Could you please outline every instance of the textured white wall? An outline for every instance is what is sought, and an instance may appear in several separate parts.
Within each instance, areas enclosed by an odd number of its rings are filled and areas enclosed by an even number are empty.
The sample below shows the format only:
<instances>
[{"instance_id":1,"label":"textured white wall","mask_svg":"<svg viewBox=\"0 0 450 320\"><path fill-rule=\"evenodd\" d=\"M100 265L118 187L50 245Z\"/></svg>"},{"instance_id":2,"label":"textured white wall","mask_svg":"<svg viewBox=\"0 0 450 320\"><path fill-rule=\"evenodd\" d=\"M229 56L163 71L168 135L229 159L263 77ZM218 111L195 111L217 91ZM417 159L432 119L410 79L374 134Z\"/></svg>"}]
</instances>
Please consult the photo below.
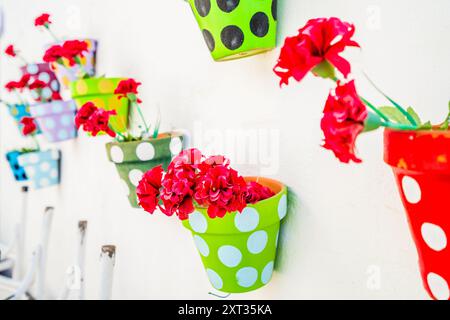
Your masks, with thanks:
<instances>
[{"instance_id":1,"label":"textured white wall","mask_svg":"<svg viewBox=\"0 0 450 320\"><path fill-rule=\"evenodd\" d=\"M55 32L66 37L91 37L99 40L98 72L110 76L132 76L143 82L141 93L146 116L154 119L157 104L161 107L164 129L185 128L192 132L194 144L202 149L239 153L230 140L236 134L255 135L262 147L257 148L259 165L248 165L249 157L235 166L245 174L269 174L286 183L298 196L298 206L284 225L277 270L270 285L253 293L231 297L276 299L305 298L360 298L364 299L427 298L420 281L416 254L390 170L382 161L382 132L366 134L359 141L359 154L365 161L360 165L341 165L330 153L320 148L321 135L319 124L323 105L331 84L309 76L300 84L280 90L272 68L280 50L238 61L215 64L210 57L188 5L182 0L102 0L0 0L5 12L6 24L1 48L13 41L29 59L40 59L49 37L33 28L33 18L44 11L53 15ZM98 297L99 261L100 245L109 243L118 245L113 297L127 299L184 298L205 299L211 289L190 235L176 220L130 208L121 188L114 166L107 161L104 146L109 138L90 139L83 136L76 140L59 144L63 152L63 183L59 187L30 193L31 208L27 244L28 252L38 239L41 213L46 204L56 207L49 251L48 280L49 297L55 297L62 289L66 267L75 259L76 222L81 218L89 220L87 243L87 298ZM390 94L406 105L412 105L425 117L438 122L444 116L449 96L450 43L446 40L450 31L450 2L446 0L423 1L353 0L279 0L279 39L292 34L310 18L335 15L357 25L356 37L364 50L350 50L347 56L353 60L356 77L363 68ZM0 204L0 240L7 241L12 237L13 224L18 215L17 204L19 190L2 160ZM0 126L1 153L22 143L3 107ZM385 103L360 76L359 91L376 103ZM13 62L2 61L1 77L3 82L18 75ZM381 281L378 287L371 286L371 276L378 274Z\"/></svg>"}]
</instances>

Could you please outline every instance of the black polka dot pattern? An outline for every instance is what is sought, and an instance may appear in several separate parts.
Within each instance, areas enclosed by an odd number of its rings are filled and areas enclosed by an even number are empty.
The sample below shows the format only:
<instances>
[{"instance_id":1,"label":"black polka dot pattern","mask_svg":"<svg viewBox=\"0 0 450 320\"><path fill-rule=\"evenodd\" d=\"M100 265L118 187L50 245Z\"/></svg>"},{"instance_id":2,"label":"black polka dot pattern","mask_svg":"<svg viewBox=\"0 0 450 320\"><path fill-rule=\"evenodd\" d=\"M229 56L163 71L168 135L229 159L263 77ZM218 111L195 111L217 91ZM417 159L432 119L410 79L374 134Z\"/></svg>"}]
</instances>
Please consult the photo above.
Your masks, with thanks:
<instances>
[{"instance_id":1,"label":"black polka dot pattern","mask_svg":"<svg viewBox=\"0 0 450 320\"><path fill-rule=\"evenodd\" d=\"M228 13L232 12L239 4L240 0L217 0L217 4L220 9L225 12Z\"/></svg>"},{"instance_id":2,"label":"black polka dot pattern","mask_svg":"<svg viewBox=\"0 0 450 320\"><path fill-rule=\"evenodd\" d=\"M241 29L237 26L228 26L223 29L221 33L221 40L225 47L229 49L230 50L235 50L242 46L242 45L244 41L244 34Z\"/></svg>"},{"instance_id":3,"label":"black polka dot pattern","mask_svg":"<svg viewBox=\"0 0 450 320\"><path fill-rule=\"evenodd\" d=\"M262 12L256 12L258 13L254 14L250 22L250 28L253 34L259 37L263 37L268 33L269 29L269 20L266 14Z\"/></svg>"},{"instance_id":4,"label":"black polka dot pattern","mask_svg":"<svg viewBox=\"0 0 450 320\"><path fill-rule=\"evenodd\" d=\"M272 3L271 12L272 10L272 16L275 21L277 21L277 0L273 0Z\"/></svg>"},{"instance_id":5,"label":"black polka dot pattern","mask_svg":"<svg viewBox=\"0 0 450 320\"><path fill-rule=\"evenodd\" d=\"M211 52L214 51L215 47L215 43L214 39L212 35L208 30L204 29L202 32L203 36L208 47L208 48Z\"/></svg>"},{"instance_id":6,"label":"black polka dot pattern","mask_svg":"<svg viewBox=\"0 0 450 320\"><path fill-rule=\"evenodd\" d=\"M198 13L201 17L206 17L209 13L211 9L211 4L210 0L195 0L195 6Z\"/></svg>"}]
</instances>

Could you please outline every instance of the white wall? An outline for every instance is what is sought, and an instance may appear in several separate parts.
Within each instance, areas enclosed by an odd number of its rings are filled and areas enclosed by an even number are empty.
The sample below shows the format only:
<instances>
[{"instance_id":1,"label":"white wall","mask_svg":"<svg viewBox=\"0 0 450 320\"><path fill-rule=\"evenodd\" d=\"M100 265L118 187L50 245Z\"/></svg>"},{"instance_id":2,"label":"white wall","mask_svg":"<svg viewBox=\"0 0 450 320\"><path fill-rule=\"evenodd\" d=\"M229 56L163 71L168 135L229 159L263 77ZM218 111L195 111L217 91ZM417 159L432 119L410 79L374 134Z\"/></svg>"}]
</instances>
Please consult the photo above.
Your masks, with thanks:
<instances>
[{"instance_id":1,"label":"white wall","mask_svg":"<svg viewBox=\"0 0 450 320\"><path fill-rule=\"evenodd\" d=\"M98 65L99 74L135 77L144 83L141 93L146 116L154 119L157 104L161 106L164 128L185 128L192 131L195 145L206 150L215 145L219 151L234 151L230 143L221 145L220 137L243 130L273 134L272 140L261 139L271 152L270 163L276 168L271 175L284 182L298 195L298 208L292 212L284 227L277 272L269 286L252 293L231 297L272 299L357 298L368 299L427 298L420 281L416 254L390 169L382 161L382 132L368 134L359 139L359 154L365 161L360 165L341 165L330 153L320 148L321 134L319 123L324 102L331 84L309 76L304 81L281 90L272 71L279 49L266 54L234 62L214 63L210 57L189 7L182 0L103 0L0 0L7 20L2 47L12 42L30 59L40 59L49 37L33 28L33 18L43 12L52 13L55 33L69 37L93 37L100 41ZM127 299L186 298L205 299L210 287L189 233L176 220L130 208L121 188L114 166L107 161L104 147L108 137L93 139L82 136L77 140L58 144L63 152L63 182L60 187L31 192L28 251L37 240L42 209L48 204L56 207L49 254L48 297L55 297L62 288L66 268L74 258L76 221L88 218L87 297L96 299L98 292L100 246L109 243L118 245L113 297ZM353 60L360 92L379 104L385 103L358 73L364 68L390 94L403 104L413 106L425 117L435 121L441 120L447 110L450 64L448 35L450 31L450 2L446 0L423 1L353 0L279 0L279 39L292 34L310 18L335 15L357 25L356 38L363 47L362 52L350 49L348 56ZM7 241L12 237L13 224L17 217L18 187L13 181L6 163L1 161L0 240ZM1 153L22 143L3 107L0 126ZM13 62L2 61L1 76L3 83L18 74ZM257 167L241 163L235 166L246 174L258 174ZM380 272L380 288L366 285L374 273Z\"/></svg>"}]
</instances>

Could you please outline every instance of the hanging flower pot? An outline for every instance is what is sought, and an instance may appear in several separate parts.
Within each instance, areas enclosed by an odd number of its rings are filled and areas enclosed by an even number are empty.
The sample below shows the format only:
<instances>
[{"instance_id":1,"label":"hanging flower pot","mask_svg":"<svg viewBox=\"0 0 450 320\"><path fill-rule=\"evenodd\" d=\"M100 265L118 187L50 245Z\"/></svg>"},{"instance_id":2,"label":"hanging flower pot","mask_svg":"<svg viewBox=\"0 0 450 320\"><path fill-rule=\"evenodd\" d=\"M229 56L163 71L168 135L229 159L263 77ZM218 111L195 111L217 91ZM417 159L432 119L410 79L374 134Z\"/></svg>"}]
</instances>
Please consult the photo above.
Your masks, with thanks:
<instances>
[{"instance_id":1,"label":"hanging flower pot","mask_svg":"<svg viewBox=\"0 0 450 320\"><path fill-rule=\"evenodd\" d=\"M96 54L97 46L97 41L92 39L84 39L80 41L83 41L87 43L87 51L83 53L83 56L79 58L79 63L74 64L71 66L69 61L66 57L62 59L62 64L55 62L50 63L51 68L54 72L60 84L65 88L69 88L69 84L79 79L81 71L91 77L95 75ZM62 41L61 43L57 43L57 45L62 45Z\"/></svg>"},{"instance_id":2,"label":"hanging flower pot","mask_svg":"<svg viewBox=\"0 0 450 320\"><path fill-rule=\"evenodd\" d=\"M23 153L19 151L11 151L6 154L6 158L9 164L13 174L16 181L24 181L28 180L25 171L23 167L19 165L18 158Z\"/></svg>"},{"instance_id":3,"label":"hanging flower pot","mask_svg":"<svg viewBox=\"0 0 450 320\"><path fill-rule=\"evenodd\" d=\"M23 126L24 125L19 122L25 117L31 117L30 111L30 107L28 105L22 104L7 104L8 109L9 113L13 118L16 123L21 134L22 135L23 135L22 130ZM37 134L41 133L40 129L38 127Z\"/></svg>"},{"instance_id":4,"label":"hanging flower pot","mask_svg":"<svg viewBox=\"0 0 450 320\"><path fill-rule=\"evenodd\" d=\"M385 154L385 162L392 167L402 200L407 213L410 229L416 245L419 257L419 265L424 285L429 294L435 299L450 300L450 216L448 212L448 201L450 193L450 131L400 131L388 129L384 132Z\"/></svg>"},{"instance_id":5,"label":"hanging flower pot","mask_svg":"<svg viewBox=\"0 0 450 320\"><path fill-rule=\"evenodd\" d=\"M262 53L275 48L276 44L277 14L277 0L262 0L254 1L232 0L188 0L199 26L208 48L215 61L222 61L235 59Z\"/></svg>"},{"instance_id":6,"label":"hanging flower pot","mask_svg":"<svg viewBox=\"0 0 450 320\"><path fill-rule=\"evenodd\" d=\"M44 135L49 142L56 142L73 139L77 136L77 132L74 121L76 112L76 106L73 100L66 101L56 100L51 102L39 104L30 107L30 111L32 115L36 120Z\"/></svg>"},{"instance_id":7,"label":"hanging flower pot","mask_svg":"<svg viewBox=\"0 0 450 320\"><path fill-rule=\"evenodd\" d=\"M73 82L70 83L70 89L74 100L79 110L84 104L90 102L94 103L99 108L106 110L115 110L117 114L111 117L111 128L115 131L121 133L126 132L128 121L129 99L125 97L119 100L119 95L113 94L120 81L125 80L120 78L91 78L89 79L84 79Z\"/></svg>"},{"instance_id":8,"label":"hanging flower pot","mask_svg":"<svg viewBox=\"0 0 450 320\"><path fill-rule=\"evenodd\" d=\"M189 215L189 219L183 221L183 225L192 232L195 244L199 252L207 274L212 286L218 290L229 293L242 293L255 290L267 284L271 279L275 260L280 223L287 213L287 190L285 186L277 181L265 178L246 178L247 181L256 181L274 191L275 195L269 198L248 206L241 212L228 213L222 218L210 219L205 208L197 208L195 212Z\"/></svg>"},{"instance_id":9,"label":"hanging flower pot","mask_svg":"<svg viewBox=\"0 0 450 320\"><path fill-rule=\"evenodd\" d=\"M61 152L58 150L48 150L46 151L38 151L21 154L18 158L18 162L20 166L24 167L27 178L32 182L35 189L39 189L59 184L60 182L60 168Z\"/></svg>"},{"instance_id":10,"label":"hanging flower pot","mask_svg":"<svg viewBox=\"0 0 450 320\"><path fill-rule=\"evenodd\" d=\"M166 169L174 155L178 155L182 151L183 143L183 138L181 134L177 133L162 133L155 139L125 142L120 142L116 141L108 143L106 146L109 160L114 163L121 179L130 203L132 207L139 208L138 201L136 195L136 188L142 177L143 173L161 164Z\"/></svg>"},{"instance_id":11,"label":"hanging flower pot","mask_svg":"<svg viewBox=\"0 0 450 320\"><path fill-rule=\"evenodd\" d=\"M46 87L42 88L41 95L39 95L37 91L31 91L32 98L36 101L40 101L41 99L48 100L52 99L55 94L59 96L59 91L60 87L59 83L54 73L50 68L49 63L40 63L36 64L29 64L21 68L22 74L30 74L32 81L39 80L45 83Z\"/></svg>"}]
</instances>

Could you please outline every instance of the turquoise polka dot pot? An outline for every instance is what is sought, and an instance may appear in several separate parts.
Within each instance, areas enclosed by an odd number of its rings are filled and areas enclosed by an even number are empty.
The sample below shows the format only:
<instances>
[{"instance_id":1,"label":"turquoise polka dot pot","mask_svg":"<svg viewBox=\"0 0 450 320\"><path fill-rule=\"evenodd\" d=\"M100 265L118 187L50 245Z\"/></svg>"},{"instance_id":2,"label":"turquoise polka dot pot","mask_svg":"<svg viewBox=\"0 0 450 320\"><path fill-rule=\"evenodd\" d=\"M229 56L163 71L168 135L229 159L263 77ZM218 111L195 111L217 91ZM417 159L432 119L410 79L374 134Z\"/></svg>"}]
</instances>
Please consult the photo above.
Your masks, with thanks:
<instances>
[{"instance_id":1,"label":"turquoise polka dot pot","mask_svg":"<svg viewBox=\"0 0 450 320\"><path fill-rule=\"evenodd\" d=\"M177 133L162 133L158 138L138 141L126 142L111 142L106 145L107 152L109 160L114 163L121 179L121 183L127 196L131 206L135 208L139 208L136 192L136 188L145 172L159 165L166 169L171 161L172 157L179 154L183 148L183 138L181 134Z\"/></svg>"},{"instance_id":2,"label":"turquoise polka dot pot","mask_svg":"<svg viewBox=\"0 0 450 320\"><path fill-rule=\"evenodd\" d=\"M277 13L277 0L188 0L208 48L215 61L223 61L241 58L265 52L276 47Z\"/></svg>"},{"instance_id":3,"label":"turquoise polka dot pot","mask_svg":"<svg viewBox=\"0 0 450 320\"><path fill-rule=\"evenodd\" d=\"M24 117L31 117L30 108L28 105L22 104L7 104L8 109L9 113L12 117L16 123L21 134L22 136L23 134L22 132L23 126L20 122L20 120ZM41 134L41 131L38 127L37 134Z\"/></svg>"},{"instance_id":4,"label":"turquoise polka dot pot","mask_svg":"<svg viewBox=\"0 0 450 320\"><path fill-rule=\"evenodd\" d=\"M195 212L189 215L189 219L182 222L184 226L192 232L195 244L198 250L210 282L215 289L228 293L242 293L255 290L267 284L272 276L276 254L280 222L287 214L287 188L279 182L271 179L250 177L245 179L258 182L272 189L276 194L272 197L259 202L253 205L249 205L241 212L229 213L222 218L210 219L205 208L197 208Z\"/></svg>"},{"instance_id":5,"label":"turquoise polka dot pot","mask_svg":"<svg viewBox=\"0 0 450 320\"><path fill-rule=\"evenodd\" d=\"M31 106L30 109L31 114L36 120L44 135L49 142L58 142L76 138L77 134L77 130L75 126L75 115L77 111L76 105L73 100L65 101L53 101L48 103L44 103Z\"/></svg>"},{"instance_id":6,"label":"turquoise polka dot pot","mask_svg":"<svg viewBox=\"0 0 450 320\"><path fill-rule=\"evenodd\" d=\"M28 178L32 183L33 189L39 189L49 187L60 183L60 168L61 152L58 150L48 150L46 151L40 151L21 154L18 158L18 164L23 167Z\"/></svg>"},{"instance_id":7,"label":"turquoise polka dot pot","mask_svg":"<svg viewBox=\"0 0 450 320\"><path fill-rule=\"evenodd\" d=\"M30 74L32 80L39 80L43 81L46 85L42 90L41 94L43 99L49 100L52 98L53 94L59 92L60 86L58 81L54 73L51 69L49 63L39 63L37 64L29 64L21 68L22 74ZM34 90L31 92L31 96L35 101L39 102L40 98L37 92Z\"/></svg>"},{"instance_id":8,"label":"turquoise polka dot pot","mask_svg":"<svg viewBox=\"0 0 450 320\"><path fill-rule=\"evenodd\" d=\"M95 75L96 57L97 45L97 41L92 39L82 39L79 41L85 41L88 46L88 51L84 53L84 56L80 58L81 66L78 64L71 66L69 60L63 57L63 64L55 63L50 64L51 68L55 74L59 82L65 89L69 88L69 83L77 80L81 78L81 73L84 72L88 74L91 78ZM56 44L62 45L62 42Z\"/></svg>"},{"instance_id":9,"label":"turquoise polka dot pot","mask_svg":"<svg viewBox=\"0 0 450 320\"><path fill-rule=\"evenodd\" d=\"M28 180L27 176L26 175L25 170L20 164L19 166L18 158L22 153L18 151L11 151L6 154L6 158L8 162L14 177L16 181L24 181Z\"/></svg>"},{"instance_id":10,"label":"turquoise polka dot pot","mask_svg":"<svg viewBox=\"0 0 450 320\"><path fill-rule=\"evenodd\" d=\"M83 79L72 82L69 85L72 96L79 110L85 103L92 102L99 108L107 110L116 110L117 115L111 117L110 122L113 129L117 132L124 133L127 131L129 106L129 99L125 98L119 99L119 95L113 94L118 85L125 78L91 78L89 79Z\"/></svg>"}]
</instances>

